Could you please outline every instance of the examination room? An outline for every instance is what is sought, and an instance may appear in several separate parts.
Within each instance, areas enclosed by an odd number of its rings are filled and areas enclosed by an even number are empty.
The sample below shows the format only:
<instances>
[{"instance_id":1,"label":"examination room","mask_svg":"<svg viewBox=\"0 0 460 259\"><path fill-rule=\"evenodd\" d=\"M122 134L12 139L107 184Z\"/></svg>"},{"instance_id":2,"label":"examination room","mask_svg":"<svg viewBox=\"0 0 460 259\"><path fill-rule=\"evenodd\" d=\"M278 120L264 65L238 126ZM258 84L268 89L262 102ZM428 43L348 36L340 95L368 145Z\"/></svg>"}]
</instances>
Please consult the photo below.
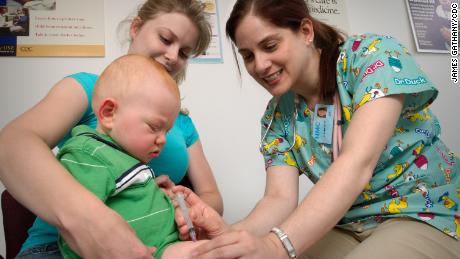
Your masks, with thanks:
<instances>
[{"instance_id":1,"label":"examination room","mask_svg":"<svg viewBox=\"0 0 460 259\"><path fill-rule=\"evenodd\" d=\"M67 258L274 258L329 259L391 258L406 259L425 258L460 259L460 122L460 84L458 80L458 0L44 0L0 0L0 175L1 209L0 259Z\"/></svg>"}]
</instances>

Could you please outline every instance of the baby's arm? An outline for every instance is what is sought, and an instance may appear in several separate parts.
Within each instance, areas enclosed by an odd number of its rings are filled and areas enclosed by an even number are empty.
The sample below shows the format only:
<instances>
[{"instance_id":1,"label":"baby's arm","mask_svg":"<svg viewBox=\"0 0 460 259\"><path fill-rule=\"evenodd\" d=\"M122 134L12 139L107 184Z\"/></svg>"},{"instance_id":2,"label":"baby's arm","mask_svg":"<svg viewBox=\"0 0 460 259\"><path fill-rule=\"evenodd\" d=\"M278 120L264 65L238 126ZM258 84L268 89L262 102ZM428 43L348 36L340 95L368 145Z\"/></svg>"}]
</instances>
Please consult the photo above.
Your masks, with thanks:
<instances>
[{"instance_id":1,"label":"baby's arm","mask_svg":"<svg viewBox=\"0 0 460 259\"><path fill-rule=\"evenodd\" d=\"M224 233L231 227L226 224L221 216L211 207L204 202L191 190L183 186L176 186L172 189L174 193L180 192L184 194L185 200L189 207L189 213L195 229L197 233L198 239L211 239ZM180 239L185 240L190 240L188 229L187 225L182 214L182 210L178 206L177 202L174 202L175 207L175 218L180 234Z\"/></svg>"}]
</instances>

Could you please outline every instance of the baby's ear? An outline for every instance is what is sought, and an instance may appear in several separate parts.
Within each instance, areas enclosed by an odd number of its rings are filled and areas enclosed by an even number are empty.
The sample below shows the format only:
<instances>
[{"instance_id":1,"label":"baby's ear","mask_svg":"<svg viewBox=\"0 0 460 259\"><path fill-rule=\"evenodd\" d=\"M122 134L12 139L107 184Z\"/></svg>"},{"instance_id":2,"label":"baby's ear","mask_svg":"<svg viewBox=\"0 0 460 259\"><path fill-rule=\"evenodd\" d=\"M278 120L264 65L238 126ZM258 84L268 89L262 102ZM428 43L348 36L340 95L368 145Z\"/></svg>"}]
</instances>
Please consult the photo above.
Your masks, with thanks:
<instances>
[{"instance_id":1,"label":"baby's ear","mask_svg":"<svg viewBox=\"0 0 460 259\"><path fill-rule=\"evenodd\" d=\"M113 123L115 117L115 113L117 109L118 105L117 101L113 98L107 98L103 100L102 100L101 104L97 112L96 113L97 118L100 125L107 129L112 129Z\"/></svg>"}]
</instances>

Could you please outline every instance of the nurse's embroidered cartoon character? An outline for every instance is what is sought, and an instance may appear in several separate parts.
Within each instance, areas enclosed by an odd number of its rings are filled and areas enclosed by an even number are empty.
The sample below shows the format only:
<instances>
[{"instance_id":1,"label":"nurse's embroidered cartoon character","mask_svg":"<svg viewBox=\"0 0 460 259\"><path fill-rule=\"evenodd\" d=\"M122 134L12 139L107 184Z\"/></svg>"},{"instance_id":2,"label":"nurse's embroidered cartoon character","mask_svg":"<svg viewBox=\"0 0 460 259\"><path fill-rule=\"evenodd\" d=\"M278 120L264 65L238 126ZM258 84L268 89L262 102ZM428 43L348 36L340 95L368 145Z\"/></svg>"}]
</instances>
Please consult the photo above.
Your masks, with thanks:
<instances>
[{"instance_id":1,"label":"nurse's embroidered cartoon character","mask_svg":"<svg viewBox=\"0 0 460 259\"><path fill-rule=\"evenodd\" d=\"M410 121L414 123L418 120L417 119L420 121L427 121L432 119L433 118L429 115L427 107L420 112L418 113L407 113L404 117Z\"/></svg>"},{"instance_id":2,"label":"nurse's embroidered cartoon character","mask_svg":"<svg viewBox=\"0 0 460 259\"><path fill-rule=\"evenodd\" d=\"M352 71L355 76L358 77L358 75L359 75L361 70L360 69L358 66L357 68L353 68Z\"/></svg>"},{"instance_id":3,"label":"nurse's embroidered cartoon character","mask_svg":"<svg viewBox=\"0 0 460 259\"><path fill-rule=\"evenodd\" d=\"M460 216L456 215L454 215L454 222L456 226L456 235L459 236L460 236Z\"/></svg>"},{"instance_id":4,"label":"nurse's embroidered cartoon character","mask_svg":"<svg viewBox=\"0 0 460 259\"><path fill-rule=\"evenodd\" d=\"M402 153L404 150L402 146L404 143L403 141L399 140L396 141L396 146L393 146L391 150L390 149L390 153L391 157L394 157ZM396 129L395 132L396 133L397 133Z\"/></svg>"},{"instance_id":5,"label":"nurse's embroidered cartoon character","mask_svg":"<svg viewBox=\"0 0 460 259\"><path fill-rule=\"evenodd\" d=\"M346 52L341 52L339 55L338 64L341 64L342 66L342 70L345 75L347 72L347 61Z\"/></svg>"},{"instance_id":6,"label":"nurse's embroidered cartoon character","mask_svg":"<svg viewBox=\"0 0 460 259\"><path fill-rule=\"evenodd\" d=\"M428 221L433 219L435 218L435 214L428 212L424 213L426 212L421 212L417 213L417 215L420 219L424 221Z\"/></svg>"},{"instance_id":7,"label":"nurse's embroidered cartoon character","mask_svg":"<svg viewBox=\"0 0 460 259\"><path fill-rule=\"evenodd\" d=\"M284 160L287 164L292 166L296 166L296 162L295 160L291 158L290 153L286 152L284 154L285 158Z\"/></svg>"},{"instance_id":8,"label":"nurse's embroidered cartoon character","mask_svg":"<svg viewBox=\"0 0 460 259\"><path fill-rule=\"evenodd\" d=\"M389 195L390 193L390 196L394 198L399 197L399 193L395 188L395 187L391 185L387 185L383 188L385 188L385 191L386 189Z\"/></svg>"},{"instance_id":9,"label":"nurse's embroidered cartoon character","mask_svg":"<svg viewBox=\"0 0 460 259\"><path fill-rule=\"evenodd\" d=\"M359 103L356 105L355 110L356 110L363 105L368 102L381 97L385 96L384 92L382 90L374 88L375 89L372 89L365 94L364 95Z\"/></svg>"},{"instance_id":10,"label":"nurse's embroidered cartoon character","mask_svg":"<svg viewBox=\"0 0 460 259\"><path fill-rule=\"evenodd\" d=\"M394 173L388 175L387 177L387 181L389 181L394 178L397 177L403 173L408 166L409 165L406 161L406 163L398 164L393 168Z\"/></svg>"},{"instance_id":11,"label":"nurse's embroidered cartoon character","mask_svg":"<svg viewBox=\"0 0 460 259\"><path fill-rule=\"evenodd\" d=\"M294 147L296 151L299 151L301 146L307 143L306 139L302 138L300 135L296 134L295 137L295 143Z\"/></svg>"},{"instance_id":12,"label":"nurse's embroidered cartoon character","mask_svg":"<svg viewBox=\"0 0 460 259\"><path fill-rule=\"evenodd\" d=\"M393 55L391 51L385 51L385 53L389 56L388 61L388 62L390 66L394 71L398 73L402 70L402 66L401 62L399 58L400 53L398 51L394 51L394 53Z\"/></svg>"},{"instance_id":13,"label":"nurse's embroidered cartoon character","mask_svg":"<svg viewBox=\"0 0 460 259\"><path fill-rule=\"evenodd\" d=\"M438 202L443 204L446 208L456 211L457 211L458 207L458 205L449 197L449 193L447 192L445 192L439 197Z\"/></svg>"},{"instance_id":14,"label":"nurse's embroidered cartoon character","mask_svg":"<svg viewBox=\"0 0 460 259\"><path fill-rule=\"evenodd\" d=\"M442 164L443 163L439 163L438 165L439 169L443 172L445 179L446 183L449 184L451 183L451 177L452 169L450 168L444 168Z\"/></svg>"},{"instance_id":15,"label":"nurse's embroidered cartoon character","mask_svg":"<svg viewBox=\"0 0 460 259\"><path fill-rule=\"evenodd\" d=\"M316 162L316 158L317 159L315 155L312 155L311 157L307 162L308 165L312 167L313 166L314 166Z\"/></svg>"},{"instance_id":16,"label":"nurse's embroidered cartoon character","mask_svg":"<svg viewBox=\"0 0 460 259\"><path fill-rule=\"evenodd\" d=\"M344 116L346 122L350 122L351 118L352 107L349 105L344 105L342 108Z\"/></svg>"},{"instance_id":17,"label":"nurse's embroidered cartoon character","mask_svg":"<svg viewBox=\"0 0 460 259\"><path fill-rule=\"evenodd\" d=\"M282 113L280 112L276 112L275 114L275 118L278 119L280 119L282 115Z\"/></svg>"},{"instance_id":18,"label":"nurse's embroidered cartoon character","mask_svg":"<svg viewBox=\"0 0 460 259\"><path fill-rule=\"evenodd\" d=\"M399 43L398 45L401 47L404 52L404 54L409 55L410 57L411 54L407 48L408 47L406 47L403 45Z\"/></svg>"},{"instance_id":19,"label":"nurse's embroidered cartoon character","mask_svg":"<svg viewBox=\"0 0 460 259\"><path fill-rule=\"evenodd\" d=\"M407 132L408 130L403 127L399 127L395 128L395 133L397 133L401 134Z\"/></svg>"},{"instance_id":20,"label":"nurse's embroidered cartoon character","mask_svg":"<svg viewBox=\"0 0 460 259\"><path fill-rule=\"evenodd\" d=\"M372 187L370 183L368 183L365 187L362 193L363 199L367 201L377 198L377 196L371 191Z\"/></svg>"},{"instance_id":21,"label":"nurse's embroidered cartoon character","mask_svg":"<svg viewBox=\"0 0 460 259\"><path fill-rule=\"evenodd\" d=\"M304 117L308 117L309 116L311 112L309 108L307 107L305 108L303 113Z\"/></svg>"},{"instance_id":22,"label":"nurse's embroidered cartoon character","mask_svg":"<svg viewBox=\"0 0 460 259\"><path fill-rule=\"evenodd\" d=\"M269 150L272 146L276 146L280 144L281 143L283 143L284 139L282 138L277 138L270 143L265 145L264 148L265 150Z\"/></svg>"},{"instance_id":23,"label":"nurse's embroidered cartoon character","mask_svg":"<svg viewBox=\"0 0 460 259\"><path fill-rule=\"evenodd\" d=\"M354 53L357 49L358 50L359 47L362 41L362 39L360 38L358 38L353 42L352 46L352 50Z\"/></svg>"},{"instance_id":24,"label":"nurse's embroidered cartoon character","mask_svg":"<svg viewBox=\"0 0 460 259\"><path fill-rule=\"evenodd\" d=\"M374 40L373 41L373 42L363 49L365 50L361 56L364 57L377 51L378 51L378 48L375 46L382 41L380 40L382 39L378 38Z\"/></svg>"},{"instance_id":25,"label":"nurse's embroidered cartoon character","mask_svg":"<svg viewBox=\"0 0 460 259\"><path fill-rule=\"evenodd\" d=\"M408 207L407 198L402 196L397 204L396 199L392 199L389 205L388 206L388 212L390 212L392 214L396 214L401 213L401 209L407 208ZM382 210L386 209L385 208L385 204L383 209L382 207Z\"/></svg>"},{"instance_id":26,"label":"nurse's embroidered cartoon character","mask_svg":"<svg viewBox=\"0 0 460 259\"><path fill-rule=\"evenodd\" d=\"M414 161L414 163L419 169L426 170L428 166L428 160L425 155L420 155L424 147L425 146L423 142L421 144L414 149L412 153L416 158Z\"/></svg>"}]
</instances>

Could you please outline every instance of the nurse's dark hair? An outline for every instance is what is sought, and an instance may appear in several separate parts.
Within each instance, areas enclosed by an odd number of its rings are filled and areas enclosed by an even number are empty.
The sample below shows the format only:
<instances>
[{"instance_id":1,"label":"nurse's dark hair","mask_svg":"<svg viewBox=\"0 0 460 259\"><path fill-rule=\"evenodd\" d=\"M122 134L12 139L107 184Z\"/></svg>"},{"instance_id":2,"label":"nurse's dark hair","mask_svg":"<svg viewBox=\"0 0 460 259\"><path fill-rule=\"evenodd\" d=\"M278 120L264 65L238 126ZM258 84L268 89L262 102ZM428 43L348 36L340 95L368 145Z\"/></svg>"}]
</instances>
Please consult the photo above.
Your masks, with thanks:
<instances>
[{"instance_id":1,"label":"nurse's dark hair","mask_svg":"<svg viewBox=\"0 0 460 259\"><path fill-rule=\"evenodd\" d=\"M226 34L232 41L235 45L235 32L244 17L250 14L263 19L278 27L291 29L294 32L299 32L303 19L307 18L312 21L314 32L314 46L321 49L320 66L320 75L321 97L323 101L331 101L336 90L336 64L339 53L339 46L344 42L344 35L336 29L312 17L308 8L304 0L237 0L226 24Z\"/></svg>"}]
</instances>

